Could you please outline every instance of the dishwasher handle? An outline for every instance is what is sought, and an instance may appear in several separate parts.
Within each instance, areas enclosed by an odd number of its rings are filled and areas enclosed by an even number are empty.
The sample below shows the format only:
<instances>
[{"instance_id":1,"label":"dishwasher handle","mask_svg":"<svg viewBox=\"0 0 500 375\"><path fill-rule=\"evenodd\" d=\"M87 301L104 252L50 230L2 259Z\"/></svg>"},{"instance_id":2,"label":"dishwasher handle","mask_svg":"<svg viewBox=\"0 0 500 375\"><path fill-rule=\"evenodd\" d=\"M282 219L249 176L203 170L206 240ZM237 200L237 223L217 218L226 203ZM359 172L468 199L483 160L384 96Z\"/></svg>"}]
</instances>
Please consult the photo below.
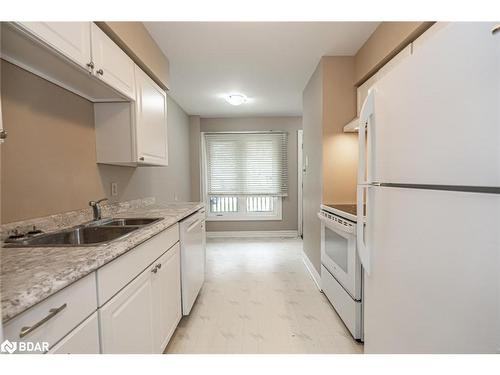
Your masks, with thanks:
<instances>
[{"instance_id":1,"label":"dishwasher handle","mask_svg":"<svg viewBox=\"0 0 500 375\"><path fill-rule=\"evenodd\" d=\"M201 223L205 221L205 219L199 219L193 222L193 223L188 226L190 227L188 227L186 232L189 233L191 231Z\"/></svg>"}]
</instances>

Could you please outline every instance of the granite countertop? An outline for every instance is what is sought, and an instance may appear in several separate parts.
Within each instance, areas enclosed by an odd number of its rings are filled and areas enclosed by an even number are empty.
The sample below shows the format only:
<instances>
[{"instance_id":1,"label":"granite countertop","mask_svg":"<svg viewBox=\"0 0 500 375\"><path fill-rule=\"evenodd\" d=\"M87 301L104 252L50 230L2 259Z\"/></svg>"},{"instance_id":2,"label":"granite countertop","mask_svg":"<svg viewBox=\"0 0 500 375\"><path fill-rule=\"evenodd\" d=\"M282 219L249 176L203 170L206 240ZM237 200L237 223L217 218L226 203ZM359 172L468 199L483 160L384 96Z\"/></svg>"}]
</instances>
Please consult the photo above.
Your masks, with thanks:
<instances>
[{"instance_id":1,"label":"granite countertop","mask_svg":"<svg viewBox=\"0 0 500 375\"><path fill-rule=\"evenodd\" d=\"M0 253L1 261L1 297L2 319L4 323L41 301L99 268L165 229L200 209L204 207L204 203L177 203L162 205L143 200L143 204L121 204L113 208L103 209L103 217L160 217L164 219L153 224L137 230L125 237L106 244L82 247L43 247L21 248L2 248ZM54 230L72 227L88 221L89 210L80 210L68 214L56 215L43 219L37 219L24 222L31 225L36 221L38 227L44 227ZM15 227L6 225L2 227L4 232ZM49 219L50 225L46 224Z\"/></svg>"}]
</instances>

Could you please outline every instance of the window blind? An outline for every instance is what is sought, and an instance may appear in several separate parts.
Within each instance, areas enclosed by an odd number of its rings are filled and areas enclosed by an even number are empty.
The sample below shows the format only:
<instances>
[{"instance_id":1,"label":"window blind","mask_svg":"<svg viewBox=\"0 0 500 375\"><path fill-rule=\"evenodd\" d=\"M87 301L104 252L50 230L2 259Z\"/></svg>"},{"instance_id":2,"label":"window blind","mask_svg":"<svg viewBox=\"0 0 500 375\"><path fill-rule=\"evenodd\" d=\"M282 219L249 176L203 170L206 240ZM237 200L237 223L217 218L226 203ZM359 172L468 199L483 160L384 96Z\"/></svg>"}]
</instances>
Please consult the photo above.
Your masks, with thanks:
<instances>
[{"instance_id":1,"label":"window blind","mask_svg":"<svg viewBox=\"0 0 500 375\"><path fill-rule=\"evenodd\" d=\"M263 132L261 133L205 133L205 139L207 179L207 193L214 195L261 195L284 196L288 195L287 170L287 132Z\"/></svg>"}]
</instances>

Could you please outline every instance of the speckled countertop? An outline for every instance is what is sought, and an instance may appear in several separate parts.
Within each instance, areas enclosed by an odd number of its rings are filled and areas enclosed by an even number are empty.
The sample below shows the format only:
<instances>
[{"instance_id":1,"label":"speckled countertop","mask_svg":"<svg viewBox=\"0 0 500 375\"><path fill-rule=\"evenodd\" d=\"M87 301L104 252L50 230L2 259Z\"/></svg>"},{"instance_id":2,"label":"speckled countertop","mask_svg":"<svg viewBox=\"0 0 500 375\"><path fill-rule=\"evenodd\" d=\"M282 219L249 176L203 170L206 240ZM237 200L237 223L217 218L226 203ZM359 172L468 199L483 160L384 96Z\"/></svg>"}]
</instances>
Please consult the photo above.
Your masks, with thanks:
<instances>
[{"instance_id":1,"label":"speckled countertop","mask_svg":"<svg viewBox=\"0 0 500 375\"><path fill-rule=\"evenodd\" d=\"M115 205L108 205L103 207L103 217L160 217L164 219L135 231L125 237L106 244L82 247L2 248L0 253L1 269L1 295L2 321L6 322L37 303L99 268L148 239L203 207L204 203L178 203L163 205L155 204L154 200L149 199L128 202ZM91 210L80 210L68 213L17 223L7 224L2 227L3 237L8 230L18 227L35 225L47 232L67 228L87 222L91 220Z\"/></svg>"}]
</instances>

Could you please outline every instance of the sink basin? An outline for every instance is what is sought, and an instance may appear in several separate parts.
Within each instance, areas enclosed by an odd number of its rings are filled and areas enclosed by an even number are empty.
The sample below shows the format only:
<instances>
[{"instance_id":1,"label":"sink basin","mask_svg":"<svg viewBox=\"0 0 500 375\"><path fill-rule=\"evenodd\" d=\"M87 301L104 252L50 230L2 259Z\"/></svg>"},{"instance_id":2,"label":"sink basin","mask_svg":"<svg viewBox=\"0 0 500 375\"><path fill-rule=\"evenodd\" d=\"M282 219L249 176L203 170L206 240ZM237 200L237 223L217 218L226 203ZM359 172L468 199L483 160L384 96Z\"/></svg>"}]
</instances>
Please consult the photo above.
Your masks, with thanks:
<instances>
[{"instance_id":1,"label":"sink basin","mask_svg":"<svg viewBox=\"0 0 500 375\"><path fill-rule=\"evenodd\" d=\"M161 218L115 218L108 221L106 221L99 225L102 226L143 226L151 224L159 220L161 220Z\"/></svg>"},{"instance_id":2,"label":"sink basin","mask_svg":"<svg viewBox=\"0 0 500 375\"><path fill-rule=\"evenodd\" d=\"M78 227L67 230L35 236L5 244L5 247L51 247L66 246L70 247L79 246L90 246L110 242L120 238L136 230L140 226L92 226L90 227Z\"/></svg>"}]
</instances>

